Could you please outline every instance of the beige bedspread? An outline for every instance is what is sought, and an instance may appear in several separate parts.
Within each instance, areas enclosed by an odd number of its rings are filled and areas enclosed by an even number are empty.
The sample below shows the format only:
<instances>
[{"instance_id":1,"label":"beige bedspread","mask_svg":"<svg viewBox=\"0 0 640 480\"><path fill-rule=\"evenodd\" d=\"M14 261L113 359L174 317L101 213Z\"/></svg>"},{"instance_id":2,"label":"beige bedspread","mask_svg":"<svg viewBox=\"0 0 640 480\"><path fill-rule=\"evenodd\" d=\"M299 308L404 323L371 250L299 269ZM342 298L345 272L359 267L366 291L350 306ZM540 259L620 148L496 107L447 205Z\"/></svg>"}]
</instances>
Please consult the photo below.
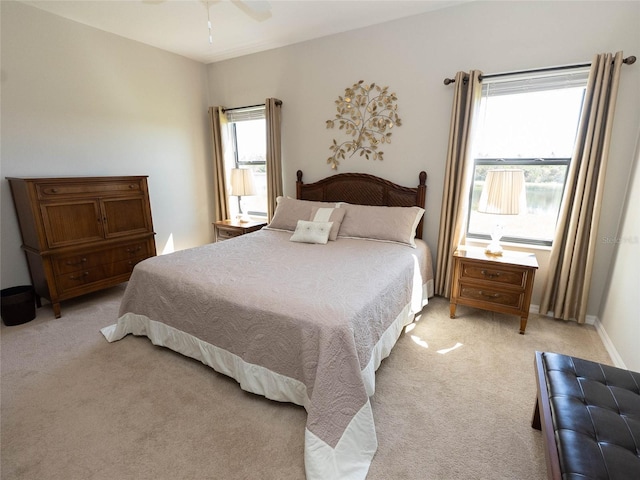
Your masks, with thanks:
<instances>
[{"instance_id":1,"label":"beige bedspread","mask_svg":"<svg viewBox=\"0 0 640 480\"><path fill-rule=\"evenodd\" d=\"M121 306L118 324L103 329L106 339L115 341L130 333L146 335L156 343L196 358L239 381L243 388L276 400L293 402L304 406L308 413L305 442L305 466L308 479L364 479L377 445L369 398L374 392L374 372L395 343L402 329L425 304L432 276L431 256L424 242L419 241L417 250L402 245L355 239L339 239L324 245L289 242L290 232L263 230L231 240L152 258L137 265L128 284Z\"/></svg>"}]
</instances>

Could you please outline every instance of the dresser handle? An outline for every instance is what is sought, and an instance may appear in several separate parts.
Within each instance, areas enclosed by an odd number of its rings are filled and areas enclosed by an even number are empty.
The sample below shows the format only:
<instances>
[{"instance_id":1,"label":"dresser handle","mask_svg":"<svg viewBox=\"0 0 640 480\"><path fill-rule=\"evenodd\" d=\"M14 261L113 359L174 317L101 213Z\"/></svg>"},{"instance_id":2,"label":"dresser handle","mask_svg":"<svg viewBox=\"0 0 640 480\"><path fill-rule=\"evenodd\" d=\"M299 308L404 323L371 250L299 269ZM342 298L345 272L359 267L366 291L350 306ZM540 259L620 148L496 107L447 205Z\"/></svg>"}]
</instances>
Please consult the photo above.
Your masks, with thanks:
<instances>
[{"instance_id":1,"label":"dresser handle","mask_svg":"<svg viewBox=\"0 0 640 480\"><path fill-rule=\"evenodd\" d=\"M87 271L85 272L84 272L80 275L79 276L71 275L68 277L73 280L80 279L81 279L89 275L89 272Z\"/></svg>"},{"instance_id":2,"label":"dresser handle","mask_svg":"<svg viewBox=\"0 0 640 480\"><path fill-rule=\"evenodd\" d=\"M484 297L491 298L495 299L500 297L500 294L497 293L493 294L487 294L482 291L479 291L479 295Z\"/></svg>"},{"instance_id":3,"label":"dresser handle","mask_svg":"<svg viewBox=\"0 0 640 480\"><path fill-rule=\"evenodd\" d=\"M501 274L500 272L492 273L490 273L485 270L481 270L481 274L489 278L495 278L500 276Z\"/></svg>"},{"instance_id":4,"label":"dresser handle","mask_svg":"<svg viewBox=\"0 0 640 480\"><path fill-rule=\"evenodd\" d=\"M125 250L129 253L135 253L141 250L143 248L140 246L138 246L134 248L128 248Z\"/></svg>"},{"instance_id":5,"label":"dresser handle","mask_svg":"<svg viewBox=\"0 0 640 480\"><path fill-rule=\"evenodd\" d=\"M69 261L66 262L66 265L78 265L87 262L87 260L86 258L82 258L81 260L75 262Z\"/></svg>"}]
</instances>

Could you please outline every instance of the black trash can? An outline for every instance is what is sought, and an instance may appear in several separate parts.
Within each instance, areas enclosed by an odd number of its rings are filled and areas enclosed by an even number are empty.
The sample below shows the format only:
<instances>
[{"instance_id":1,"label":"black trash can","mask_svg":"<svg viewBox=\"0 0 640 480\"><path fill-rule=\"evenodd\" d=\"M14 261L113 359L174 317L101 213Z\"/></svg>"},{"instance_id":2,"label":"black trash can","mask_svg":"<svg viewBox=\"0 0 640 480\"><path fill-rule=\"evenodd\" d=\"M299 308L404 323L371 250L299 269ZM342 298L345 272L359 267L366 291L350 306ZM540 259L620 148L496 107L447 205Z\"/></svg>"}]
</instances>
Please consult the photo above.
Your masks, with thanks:
<instances>
[{"instance_id":1,"label":"black trash can","mask_svg":"<svg viewBox=\"0 0 640 480\"><path fill-rule=\"evenodd\" d=\"M17 286L1 290L1 316L4 323L8 326L20 325L28 322L34 319L36 315L35 308L35 298L34 291L32 286Z\"/></svg>"}]
</instances>

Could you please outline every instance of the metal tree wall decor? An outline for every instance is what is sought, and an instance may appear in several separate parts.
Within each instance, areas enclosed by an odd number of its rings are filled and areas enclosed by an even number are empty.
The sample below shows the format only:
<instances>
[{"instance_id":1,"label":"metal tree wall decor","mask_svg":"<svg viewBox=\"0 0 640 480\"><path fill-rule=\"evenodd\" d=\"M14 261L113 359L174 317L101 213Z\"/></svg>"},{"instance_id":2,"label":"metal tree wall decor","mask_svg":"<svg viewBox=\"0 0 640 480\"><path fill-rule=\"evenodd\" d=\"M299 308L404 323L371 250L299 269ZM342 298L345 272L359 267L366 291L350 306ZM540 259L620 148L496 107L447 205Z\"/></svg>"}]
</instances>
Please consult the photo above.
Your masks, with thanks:
<instances>
[{"instance_id":1,"label":"metal tree wall decor","mask_svg":"<svg viewBox=\"0 0 640 480\"><path fill-rule=\"evenodd\" d=\"M389 93L388 87L380 87L374 83L366 84L361 80L350 88L346 88L344 97L340 96L335 102L337 106L337 113L334 120L326 120L326 128L334 128L337 121L340 130L344 130L350 138L339 144L334 138L330 149L334 154L326 160L333 170L337 168L341 160L352 156L357 152L366 159L383 160L383 153L379 148L379 144L391 143L391 129L395 126L401 126L401 120L397 113L397 98L395 93Z\"/></svg>"}]
</instances>

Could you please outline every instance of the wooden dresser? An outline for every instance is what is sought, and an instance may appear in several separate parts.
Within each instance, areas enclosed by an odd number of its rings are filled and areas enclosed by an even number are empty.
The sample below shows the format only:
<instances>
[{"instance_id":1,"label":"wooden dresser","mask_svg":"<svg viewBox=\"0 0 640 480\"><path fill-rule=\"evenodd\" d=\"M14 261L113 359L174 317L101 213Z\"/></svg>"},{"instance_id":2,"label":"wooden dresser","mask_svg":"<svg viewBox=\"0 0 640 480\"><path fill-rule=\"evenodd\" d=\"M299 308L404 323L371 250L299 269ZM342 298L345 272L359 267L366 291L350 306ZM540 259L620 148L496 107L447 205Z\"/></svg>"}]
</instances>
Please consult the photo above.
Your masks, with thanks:
<instances>
[{"instance_id":1,"label":"wooden dresser","mask_svg":"<svg viewBox=\"0 0 640 480\"><path fill-rule=\"evenodd\" d=\"M528 318L535 273L538 267L536 257L532 254L506 251L500 256L487 255L482 249L471 249L465 250L458 249L453 255L453 268L452 289L450 303L450 317L454 319L457 304L469 306L501 313L518 315L520 319L520 334L524 334Z\"/></svg>"},{"instance_id":2,"label":"wooden dresser","mask_svg":"<svg viewBox=\"0 0 640 480\"><path fill-rule=\"evenodd\" d=\"M156 254L153 228L146 176L121 176L114 177L28 178L8 178L19 223L29 270L39 306L41 297L48 299L52 304L56 319L61 316L60 302L72 298L109 287L128 280L135 264Z\"/></svg>"}]
</instances>

